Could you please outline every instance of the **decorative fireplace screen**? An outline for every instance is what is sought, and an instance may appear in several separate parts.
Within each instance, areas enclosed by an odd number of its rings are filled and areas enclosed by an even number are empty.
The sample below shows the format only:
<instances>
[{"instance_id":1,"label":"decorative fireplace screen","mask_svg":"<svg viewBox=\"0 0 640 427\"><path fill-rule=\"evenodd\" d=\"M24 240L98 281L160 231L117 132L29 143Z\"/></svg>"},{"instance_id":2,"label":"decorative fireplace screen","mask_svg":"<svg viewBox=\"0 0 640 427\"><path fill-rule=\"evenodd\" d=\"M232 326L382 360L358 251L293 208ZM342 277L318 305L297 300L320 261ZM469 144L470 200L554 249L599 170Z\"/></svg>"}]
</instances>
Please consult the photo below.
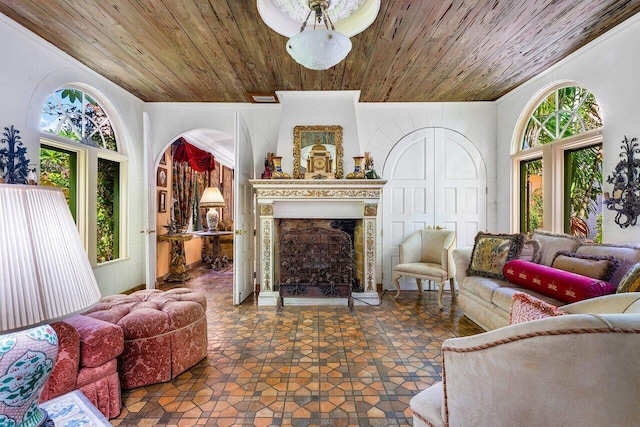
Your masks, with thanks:
<instances>
[{"instance_id":1,"label":"decorative fireplace screen","mask_svg":"<svg viewBox=\"0 0 640 427\"><path fill-rule=\"evenodd\" d=\"M337 296L330 293L335 292L334 285L353 285L355 272L354 251L350 235L346 231L316 227L299 229L293 229L283 232L280 236L279 265L279 284L284 285L311 285L320 287L324 296ZM305 293L304 288L299 291Z\"/></svg>"}]
</instances>

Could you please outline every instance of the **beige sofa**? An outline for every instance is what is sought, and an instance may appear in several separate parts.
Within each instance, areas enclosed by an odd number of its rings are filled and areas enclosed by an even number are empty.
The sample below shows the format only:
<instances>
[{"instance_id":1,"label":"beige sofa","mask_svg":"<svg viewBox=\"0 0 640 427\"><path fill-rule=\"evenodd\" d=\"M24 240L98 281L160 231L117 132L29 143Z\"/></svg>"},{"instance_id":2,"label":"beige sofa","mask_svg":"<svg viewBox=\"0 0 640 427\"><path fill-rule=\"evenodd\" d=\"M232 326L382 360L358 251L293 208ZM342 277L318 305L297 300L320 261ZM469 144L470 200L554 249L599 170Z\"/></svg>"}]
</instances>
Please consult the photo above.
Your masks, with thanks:
<instances>
[{"instance_id":1,"label":"beige sofa","mask_svg":"<svg viewBox=\"0 0 640 427\"><path fill-rule=\"evenodd\" d=\"M640 417L640 382L637 377L640 370L640 292L630 292L603 296L563 306L563 310L571 314L520 323L473 336L448 339L443 344L443 380L413 397L410 404L414 414L414 426L472 426L476 427L525 426L636 426Z\"/></svg>"},{"instance_id":2,"label":"beige sofa","mask_svg":"<svg viewBox=\"0 0 640 427\"><path fill-rule=\"evenodd\" d=\"M458 288L458 302L465 315L487 331L507 326L509 322L509 310L513 294L517 292L524 292L556 306L563 306L565 303L503 280L477 276L467 276L472 252L471 248L458 248L453 251L453 258L456 270L455 276ZM557 235L541 232L535 232L531 238L540 243L540 264L550 266L557 251L565 250L585 255L612 256L620 260L621 264L609 281L613 285L617 287L621 279L632 266L640 261L640 246L628 245L601 245L585 243L566 235Z\"/></svg>"}]
</instances>

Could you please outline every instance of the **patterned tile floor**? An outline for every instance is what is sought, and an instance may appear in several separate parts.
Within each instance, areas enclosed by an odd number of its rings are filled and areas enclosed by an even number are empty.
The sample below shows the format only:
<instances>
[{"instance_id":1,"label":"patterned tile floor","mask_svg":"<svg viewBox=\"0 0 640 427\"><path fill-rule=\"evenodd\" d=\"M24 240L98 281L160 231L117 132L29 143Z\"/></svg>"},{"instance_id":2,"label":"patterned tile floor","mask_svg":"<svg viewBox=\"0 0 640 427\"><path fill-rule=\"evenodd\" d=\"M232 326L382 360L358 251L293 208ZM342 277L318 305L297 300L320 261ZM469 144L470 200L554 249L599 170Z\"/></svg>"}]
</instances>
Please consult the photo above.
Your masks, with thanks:
<instances>
[{"instance_id":1,"label":"patterned tile floor","mask_svg":"<svg viewBox=\"0 0 640 427\"><path fill-rule=\"evenodd\" d=\"M455 303L452 308L450 295L445 293L443 313L438 310L436 292L405 291L396 301L392 297L396 292L385 292L378 307L356 306L355 313L349 313L346 307L287 307L277 316L274 307L257 307L257 298L251 297L240 306L232 306L231 270L224 272L200 269L192 272L192 280L181 285L206 293L208 306L208 357L171 382L123 391L123 409L120 417L110 421L118 426L404 426L413 425L409 401L413 395L440 379L441 369L440 347L443 340L450 337L471 335L481 332L480 328L463 316ZM179 286L163 285L163 289Z\"/></svg>"}]
</instances>

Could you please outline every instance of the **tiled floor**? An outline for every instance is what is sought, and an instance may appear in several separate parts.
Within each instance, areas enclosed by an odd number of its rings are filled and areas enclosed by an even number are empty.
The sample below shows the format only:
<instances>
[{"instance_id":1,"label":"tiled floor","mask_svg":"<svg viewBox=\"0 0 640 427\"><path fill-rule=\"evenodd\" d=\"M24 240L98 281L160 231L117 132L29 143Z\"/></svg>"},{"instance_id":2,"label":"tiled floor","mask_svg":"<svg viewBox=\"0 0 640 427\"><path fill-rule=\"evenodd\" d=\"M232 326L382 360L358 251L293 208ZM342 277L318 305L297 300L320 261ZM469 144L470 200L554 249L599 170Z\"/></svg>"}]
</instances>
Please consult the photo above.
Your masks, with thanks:
<instances>
[{"instance_id":1,"label":"tiled floor","mask_svg":"<svg viewBox=\"0 0 640 427\"><path fill-rule=\"evenodd\" d=\"M253 296L239 306L232 306L231 270L223 273L203 269L193 272L193 277L185 286L207 294L209 348L208 357L170 383L153 385L123 392L124 407L119 418L111 420L113 425L126 426L404 426L413 424L409 401L414 394L440 379L441 368L440 345L448 337L476 334L482 331L451 305L450 295L446 292L444 313L437 309L437 292L403 292L398 300L391 298L395 291L382 294L382 305L375 307L356 306L355 313L349 313L346 307L285 307L281 315L277 315L274 307L258 307Z\"/></svg>"}]
</instances>

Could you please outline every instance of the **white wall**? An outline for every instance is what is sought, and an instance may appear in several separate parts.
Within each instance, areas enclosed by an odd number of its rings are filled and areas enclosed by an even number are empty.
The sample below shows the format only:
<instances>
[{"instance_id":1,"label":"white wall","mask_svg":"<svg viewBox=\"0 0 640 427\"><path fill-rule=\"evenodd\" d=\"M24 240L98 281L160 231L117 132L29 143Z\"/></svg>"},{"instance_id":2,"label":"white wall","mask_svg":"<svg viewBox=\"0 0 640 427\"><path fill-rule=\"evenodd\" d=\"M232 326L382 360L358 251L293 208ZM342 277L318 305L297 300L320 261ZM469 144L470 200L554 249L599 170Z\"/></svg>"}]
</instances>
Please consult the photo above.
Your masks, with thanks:
<instances>
[{"instance_id":1,"label":"white wall","mask_svg":"<svg viewBox=\"0 0 640 427\"><path fill-rule=\"evenodd\" d=\"M144 108L149 117L149 136L153 158L157 164L160 154L179 137L192 130L211 129L221 132L232 138L234 137L234 116L236 112L241 113L245 120L250 131L257 176L264 170L264 158L268 152L275 152L279 129L280 113L280 108L279 104L267 105L236 103L146 103ZM210 148L215 148L216 140L212 140L207 144Z\"/></svg>"},{"instance_id":2,"label":"white wall","mask_svg":"<svg viewBox=\"0 0 640 427\"><path fill-rule=\"evenodd\" d=\"M354 166L352 158L364 154L360 146L355 108L359 98L359 91L307 91L289 92L276 92L282 105L282 109L276 154L282 157L282 170L293 176L293 154L292 149L293 133L295 126L332 125L338 125L342 127L343 135L342 143L343 151L343 170L344 176L353 170ZM307 167L302 162L300 167Z\"/></svg>"},{"instance_id":3,"label":"white wall","mask_svg":"<svg viewBox=\"0 0 640 427\"><path fill-rule=\"evenodd\" d=\"M496 226L496 155L495 151L496 131L496 108L494 102L470 102L468 103L361 103L356 106L359 133L362 152L370 152L374 160L374 165L380 176L388 156L395 144L407 135L419 129L432 127L448 129L461 134L473 143L480 153L487 170L487 231L494 231ZM383 203L390 203L383 196Z\"/></svg>"},{"instance_id":4,"label":"white wall","mask_svg":"<svg viewBox=\"0 0 640 427\"><path fill-rule=\"evenodd\" d=\"M87 68L5 16L0 14L0 55L3 59L0 69L0 129L13 125L21 132L22 140L27 150L27 156L34 166L39 164L40 114L46 98L60 86L71 83L81 83L108 100L117 116L112 118L120 130L120 141L129 157L128 213L125 227L129 229L129 241L128 258L103 265L94 269L102 295L108 295L126 290L144 283L144 245L139 231L144 228L143 214L144 184L142 162L143 151L142 140L142 101ZM95 229L88 235L95 243Z\"/></svg>"},{"instance_id":5,"label":"white wall","mask_svg":"<svg viewBox=\"0 0 640 427\"><path fill-rule=\"evenodd\" d=\"M640 136L640 79L638 75L640 68L640 50L637 45L640 38L640 15L636 15L570 56L555 66L506 95L497 101L498 132L497 145L497 166L503 179L498 180L497 194L498 230L507 232L510 228L510 187L511 183L506 171L510 170L510 149L514 132L520 113L531 99L542 89L555 82L567 80L574 81L594 93L602 109L604 125L604 166L603 174L605 178L612 172L619 159L621 141L625 135L630 138ZM640 242L640 225L622 230L614 221L614 213L605 209L603 225L603 239L608 242ZM605 183L605 191L611 191L611 186Z\"/></svg>"}]
</instances>

